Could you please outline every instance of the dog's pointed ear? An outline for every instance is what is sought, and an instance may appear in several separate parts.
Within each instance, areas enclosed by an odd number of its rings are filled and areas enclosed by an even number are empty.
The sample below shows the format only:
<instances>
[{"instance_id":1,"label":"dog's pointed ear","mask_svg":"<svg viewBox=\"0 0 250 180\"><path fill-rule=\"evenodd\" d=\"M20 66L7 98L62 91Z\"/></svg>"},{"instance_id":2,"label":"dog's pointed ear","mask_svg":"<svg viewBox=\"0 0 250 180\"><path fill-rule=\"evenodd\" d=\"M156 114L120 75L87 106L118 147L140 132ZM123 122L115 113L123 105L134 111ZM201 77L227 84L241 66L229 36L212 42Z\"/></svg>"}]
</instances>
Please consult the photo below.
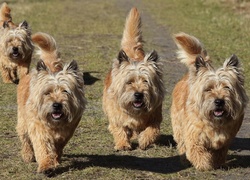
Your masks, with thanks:
<instances>
[{"instance_id":1,"label":"dog's pointed ear","mask_svg":"<svg viewBox=\"0 0 250 180\"><path fill-rule=\"evenodd\" d=\"M202 56L199 55L196 57L195 64L196 71L198 71L202 68L207 68L206 63Z\"/></svg>"},{"instance_id":2,"label":"dog's pointed ear","mask_svg":"<svg viewBox=\"0 0 250 180\"><path fill-rule=\"evenodd\" d=\"M236 76L233 77L237 77L238 81L243 86L244 86L244 82L245 76L244 78L243 68L242 70L240 61L237 56L233 54L231 57L226 60L225 61L223 65L223 69L226 71L230 71L235 73Z\"/></svg>"},{"instance_id":3,"label":"dog's pointed ear","mask_svg":"<svg viewBox=\"0 0 250 180\"><path fill-rule=\"evenodd\" d=\"M8 22L10 21L4 21L3 24L3 28L8 28L9 27Z\"/></svg>"},{"instance_id":4,"label":"dog's pointed ear","mask_svg":"<svg viewBox=\"0 0 250 180\"><path fill-rule=\"evenodd\" d=\"M26 20L24 20L20 25L20 27L27 29L28 29L29 26Z\"/></svg>"},{"instance_id":5,"label":"dog's pointed ear","mask_svg":"<svg viewBox=\"0 0 250 180\"><path fill-rule=\"evenodd\" d=\"M123 61L129 61L129 59L126 53L124 52L126 51L120 50L119 54L118 52L118 57L117 58L119 62L120 65Z\"/></svg>"},{"instance_id":6,"label":"dog's pointed ear","mask_svg":"<svg viewBox=\"0 0 250 180\"><path fill-rule=\"evenodd\" d=\"M147 61L152 61L157 62L159 58L158 54L154 49L149 55L147 59Z\"/></svg>"},{"instance_id":7,"label":"dog's pointed ear","mask_svg":"<svg viewBox=\"0 0 250 180\"><path fill-rule=\"evenodd\" d=\"M74 71L78 71L78 65L76 61L74 60L72 60L68 65L68 67L66 69L67 71L70 70Z\"/></svg>"},{"instance_id":8,"label":"dog's pointed ear","mask_svg":"<svg viewBox=\"0 0 250 180\"><path fill-rule=\"evenodd\" d=\"M38 72L41 71L47 71L47 67L43 61L41 60L39 61L38 62L36 68L36 69Z\"/></svg>"},{"instance_id":9,"label":"dog's pointed ear","mask_svg":"<svg viewBox=\"0 0 250 180\"><path fill-rule=\"evenodd\" d=\"M238 58L234 53L229 59L224 62L224 67L229 67L230 66L238 68L240 65L240 63Z\"/></svg>"}]
</instances>

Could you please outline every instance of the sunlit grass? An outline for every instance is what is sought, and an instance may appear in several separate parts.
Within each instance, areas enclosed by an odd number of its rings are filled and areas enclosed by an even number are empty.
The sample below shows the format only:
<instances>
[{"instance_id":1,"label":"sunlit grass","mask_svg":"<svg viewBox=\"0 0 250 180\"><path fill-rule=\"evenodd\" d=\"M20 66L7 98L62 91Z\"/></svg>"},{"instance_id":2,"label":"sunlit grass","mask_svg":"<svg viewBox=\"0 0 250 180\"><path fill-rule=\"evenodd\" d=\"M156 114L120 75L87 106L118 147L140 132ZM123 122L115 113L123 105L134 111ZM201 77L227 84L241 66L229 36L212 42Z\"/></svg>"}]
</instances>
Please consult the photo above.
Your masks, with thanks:
<instances>
[{"instance_id":1,"label":"sunlit grass","mask_svg":"<svg viewBox=\"0 0 250 180\"><path fill-rule=\"evenodd\" d=\"M146 151L137 149L126 152L114 152L113 147L113 139L107 129L108 123L102 111L102 91L104 78L119 50L126 13L123 6L115 0L104 1L100 0L72 0L55 0L51 1L47 0L38 1L34 0L26 0L16 1L7 1L12 10L13 21L17 23L26 20L31 27L33 33L40 31L51 34L56 40L63 60L67 62L73 59L77 61L81 70L95 80L92 84L86 85L85 90L88 104L81 121L74 135L65 148L61 164L56 172L54 179L172 179L192 178L203 179L223 178L228 172L221 170L216 171L216 178L213 171L204 173L196 171L192 168L185 169L180 165L176 150L171 141L171 136L172 131L170 123L169 110L171 102L170 91L173 85L166 84L168 92L164 102L164 119L162 125L162 138L159 144L153 146ZM250 57L249 47L250 37L248 30L250 25L248 21L214 0L208 1L177 0L173 1L159 0L154 1L144 0L137 7L148 13L153 17L158 25L162 26L172 34L182 31L194 35L202 41L217 65L221 65L223 61L234 53L241 59L245 68L247 89L250 89L249 79L250 75L248 57ZM17 116L16 93L16 86L11 84L7 85L0 80L0 147L0 175L2 179L44 179L44 175L37 175L35 171L37 167L36 163L26 164L22 162L19 152L20 144L15 129ZM143 18L143 31L146 42L145 49L150 50L157 48L165 48L152 43L153 34L147 21ZM230 174L240 174L241 169L232 169ZM131 8L137 2L129 1ZM168 78L168 72L165 72L166 78ZM34 56L34 63L38 58Z\"/></svg>"}]
</instances>

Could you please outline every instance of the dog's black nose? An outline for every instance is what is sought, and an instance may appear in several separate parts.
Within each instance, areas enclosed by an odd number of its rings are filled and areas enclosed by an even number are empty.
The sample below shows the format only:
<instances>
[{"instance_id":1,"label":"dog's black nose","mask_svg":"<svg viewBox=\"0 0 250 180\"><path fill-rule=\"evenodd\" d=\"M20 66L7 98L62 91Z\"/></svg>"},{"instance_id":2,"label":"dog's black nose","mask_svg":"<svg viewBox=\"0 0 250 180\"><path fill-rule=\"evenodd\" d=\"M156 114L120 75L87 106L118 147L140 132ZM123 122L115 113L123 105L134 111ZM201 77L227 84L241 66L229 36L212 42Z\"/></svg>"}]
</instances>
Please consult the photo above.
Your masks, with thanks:
<instances>
[{"instance_id":1,"label":"dog's black nose","mask_svg":"<svg viewBox=\"0 0 250 180\"><path fill-rule=\"evenodd\" d=\"M224 106L225 102L223 99L216 99L214 102L216 106Z\"/></svg>"},{"instance_id":2,"label":"dog's black nose","mask_svg":"<svg viewBox=\"0 0 250 180\"><path fill-rule=\"evenodd\" d=\"M15 84L19 84L19 79L16 79L11 81Z\"/></svg>"},{"instance_id":3,"label":"dog's black nose","mask_svg":"<svg viewBox=\"0 0 250 180\"><path fill-rule=\"evenodd\" d=\"M18 51L18 47L14 47L12 48L14 52L17 52Z\"/></svg>"},{"instance_id":4,"label":"dog's black nose","mask_svg":"<svg viewBox=\"0 0 250 180\"><path fill-rule=\"evenodd\" d=\"M136 100L137 99L138 100L143 98L143 93L136 92L134 95Z\"/></svg>"},{"instance_id":5,"label":"dog's black nose","mask_svg":"<svg viewBox=\"0 0 250 180\"><path fill-rule=\"evenodd\" d=\"M60 103L53 103L53 105L52 105L55 110L61 110L62 108L62 104Z\"/></svg>"}]
</instances>

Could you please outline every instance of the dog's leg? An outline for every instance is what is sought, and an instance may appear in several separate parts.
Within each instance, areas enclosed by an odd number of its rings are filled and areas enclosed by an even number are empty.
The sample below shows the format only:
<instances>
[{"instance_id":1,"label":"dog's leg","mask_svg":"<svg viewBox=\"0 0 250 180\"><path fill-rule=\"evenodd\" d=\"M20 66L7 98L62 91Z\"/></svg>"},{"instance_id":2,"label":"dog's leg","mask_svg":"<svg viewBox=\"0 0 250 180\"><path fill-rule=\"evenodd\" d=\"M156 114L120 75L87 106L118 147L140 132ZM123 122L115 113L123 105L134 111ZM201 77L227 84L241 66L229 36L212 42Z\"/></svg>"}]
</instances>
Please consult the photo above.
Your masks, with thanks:
<instances>
[{"instance_id":1,"label":"dog's leg","mask_svg":"<svg viewBox=\"0 0 250 180\"><path fill-rule=\"evenodd\" d=\"M16 68L11 69L13 70L9 69L9 77L11 81L15 84L18 84L19 82L19 80L17 72L17 68Z\"/></svg>"},{"instance_id":2,"label":"dog's leg","mask_svg":"<svg viewBox=\"0 0 250 180\"><path fill-rule=\"evenodd\" d=\"M151 119L150 117L150 121L148 121L146 125L146 129L139 134L138 141L140 149L145 149L151 144L155 142L158 137L160 133L160 125L162 121L162 106L159 106L154 113L153 112Z\"/></svg>"},{"instance_id":3,"label":"dog's leg","mask_svg":"<svg viewBox=\"0 0 250 180\"><path fill-rule=\"evenodd\" d=\"M212 156L211 152L207 150L204 146L200 145L199 146L199 142L188 142L190 143L186 144L186 155L187 159L191 162L196 169L204 171L205 170L212 170L213 168L213 163Z\"/></svg>"},{"instance_id":4,"label":"dog's leg","mask_svg":"<svg viewBox=\"0 0 250 180\"><path fill-rule=\"evenodd\" d=\"M185 154L186 150L183 137L183 127L182 122L184 118L182 116L183 113L177 111L174 104L173 103L171 110L171 118L173 133L174 140L175 140L177 144L177 148L180 155Z\"/></svg>"},{"instance_id":5,"label":"dog's leg","mask_svg":"<svg viewBox=\"0 0 250 180\"><path fill-rule=\"evenodd\" d=\"M140 149L144 149L143 150L147 148L150 144L154 143L158 136L159 136L160 132L160 124L155 124L153 125L152 125L148 127L143 131L140 134L138 138L139 145Z\"/></svg>"},{"instance_id":6,"label":"dog's leg","mask_svg":"<svg viewBox=\"0 0 250 180\"><path fill-rule=\"evenodd\" d=\"M17 130L22 146L21 152L22 158L26 163L30 162L35 161L34 153L33 149L32 144L28 135L28 134L25 129L24 126L19 126L19 123L17 126Z\"/></svg>"},{"instance_id":7,"label":"dog's leg","mask_svg":"<svg viewBox=\"0 0 250 180\"><path fill-rule=\"evenodd\" d=\"M20 140L22 144L22 147L21 154L24 161L24 162L28 163L29 162L34 162L35 160L34 152L33 149L32 144L27 134L20 136Z\"/></svg>"},{"instance_id":8,"label":"dog's leg","mask_svg":"<svg viewBox=\"0 0 250 180\"><path fill-rule=\"evenodd\" d=\"M30 56L26 59L25 63L22 63L18 64L18 70L17 68L19 79L23 77L24 76L29 73L29 69L31 61L31 57Z\"/></svg>"},{"instance_id":9,"label":"dog's leg","mask_svg":"<svg viewBox=\"0 0 250 180\"><path fill-rule=\"evenodd\" d=\"M58 155L57 155L53 140L53 138L46 132L46 129L43 130L44 126L43 128L36 128L32 131L30 131L30 135L34 150L36 160L38 164L38 168L37 171L38 173L43 172L41 173L46 173L46 171L49 171L53 169L59 164L58 159Z\"/></svg>"},{"instance_id":10,"label":"dog's leg","mask_svg":"<svg viewBox=\"0 0 250 180\"><path fill-rule=\"evenodd\" d=\"M224 147L218 150L213 151L212 155L214 156L212 157L213 159L214 168L218 168L223 165L225 164L226 160L226 158L228 150L228 146L224 146Z\"/></svg>"},{"instance_id":11,"label":"dog's leg","mask_svg":"<svg viewBox=\"0 0 250 180\"><path fill-rule=\"evenodd\" d=\"M118 151L121 150L130 150L131 148L130 142L129 141L132 135L130 134L132 134L131 130L126 127L122 127L114 126L110 124L109 127L109 129L112 134L114 138L114 141L115 145L114 149Z\"/></svg>"},{"instance_id":12,"label":"dog's leg","mask_svg":"<svg viewBox=\"0 0 250 180\"><path fill-rule=\"evenodd\" d=\"M11 77L10 74L9 69L3 68L0 69L1 70L1 74L3 82L6 83L12 83L11 79L9 78Z\"/></svg>"},{"instance_id":13,"label":"dog's leg","mask_svg":"<svg viewBox=\"0 0 250 180\"><path fill-rule=\"evenodd\" d=\"M63 152L63 150L65 146L67 143L67 141L63 141L61 142L56 144L55 147L56 147L57 161L60 162Z\"/></svg>"}]
</instances>

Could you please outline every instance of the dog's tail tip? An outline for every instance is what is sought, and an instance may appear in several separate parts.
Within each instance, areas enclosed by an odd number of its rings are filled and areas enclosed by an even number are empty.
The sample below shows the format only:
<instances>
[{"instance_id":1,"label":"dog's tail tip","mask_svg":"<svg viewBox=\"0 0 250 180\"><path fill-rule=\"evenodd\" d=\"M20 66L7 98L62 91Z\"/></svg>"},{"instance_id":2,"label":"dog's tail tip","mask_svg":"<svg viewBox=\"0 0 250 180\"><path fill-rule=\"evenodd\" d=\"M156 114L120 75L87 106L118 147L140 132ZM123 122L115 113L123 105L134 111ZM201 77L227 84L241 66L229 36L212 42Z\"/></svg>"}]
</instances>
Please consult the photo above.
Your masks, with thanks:
<instances>
[{"instance_id":1,"label":"dog's tail tip","mask_svg":"<svg viewBox=\"0 0 250 180\"><path fill-rule=\"evenodd\" d=\"M0 8L0 11L6 13L8 12L9 14L11 10L6 2L3 2Z\"/></svg>"},{"instance_id":2,"label":"dog's tail tip","mask_svg":"<svg viewBox=\"0 0 250 180\"><path fill-rule=\"evenodd\" d=\"M175 33L173 37L175 42L178 48L177 55L177 56L181 61L183 63L187 65L194 64L195 62L196 57L200 54L203 58L208 60L207 52L206 51L203 47L202 43L195 37L187 34L183 32L179 32L181 33L176 34Z\"/></svg>"},{"instance_id":3,"label":"dog's tail tip","mask_svg":"<svg viewBox=\"0 0 250 180\"><path fill-rule=\"evenodd\" d=\"M129 16L138 16L136 17L140 16L140 14L137 8L136 7L132 7L130 11Z\"/></svg>"},{"instance_id":4,"label":"dog's tail tip","mask_svg":"<svg viewBox=\"0 0 250 180\"><path fill-rule=\"evenodd\" d=\"M137 8L135 7L133 7L130 11L126 19L123 35L121 43L121 49L125 51L129 58L136 59L143 59L145 55L144 56L143 46L143 42L141 28L141 17L139 12Z\"/></svg>"},{"instance_id":5,"label":"dog's tail tip","mask_svg":"<svg viewBox=\"0 0 250 180\"><path fill-rule=\"evenodd\" d=\"M3 2L0 8L0 21L11 21L12 18L10 12L11 14L11 10L6 2Z\"/></svg>"},{"instance_id":6,"label":"dog's tail tip","mask_svg":"<svg viewBox=\"0 0 250 180\"><path fill-rule=\"evenodd\" d=\"M33 34L31 38L32 38L32 41L41 51L52 52L57 50L56 43L55 39L50 35L46 33L40 32L36 32L38 33Z\"/></svg>"},{"instance_id":7,"label":"dog's tail tip","mask_svg":"<svg viewBox=\"0 0 250 180\"><path fill-rule=\"evenodd\" d=\"M32 37L31 36L33 43L40 49L37 51L37 55L38 55L40 59L42 59L45 63L52 71L56 71L61 70L62 61L60 58L60 53L58 52L56 42L54 38L50 35L46 33L40 32L33 34Z\"/></svg>"}]
</instances>

